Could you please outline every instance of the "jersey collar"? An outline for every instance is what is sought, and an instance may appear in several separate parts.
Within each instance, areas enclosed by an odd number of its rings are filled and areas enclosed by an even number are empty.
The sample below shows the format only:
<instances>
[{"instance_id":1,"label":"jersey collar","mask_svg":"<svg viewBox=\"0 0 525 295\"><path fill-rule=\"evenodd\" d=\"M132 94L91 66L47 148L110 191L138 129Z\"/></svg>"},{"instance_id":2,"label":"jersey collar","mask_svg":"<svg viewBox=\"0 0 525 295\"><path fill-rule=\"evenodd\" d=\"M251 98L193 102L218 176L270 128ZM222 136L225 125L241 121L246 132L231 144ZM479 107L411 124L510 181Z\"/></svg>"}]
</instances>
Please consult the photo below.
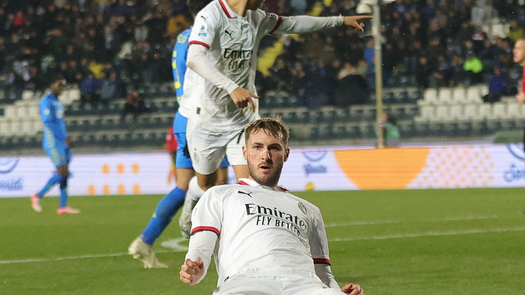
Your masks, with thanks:
<instances>
[{"instance_id":1,"label":"jersey collar","mask_svg":"<svg viewBox=\"0 0 525 295\"><path fill-rule=\"evenodd\" d=\"M238 16L230 7L226 1L227 0L218 0L219 3L223 11L228 18L232 18L236 16Z\"/></svg>"},{"instance_id":2,"label":"jersey collar","mask_svg":"<svg viewBox=\"0 0 525 295\"><path fill-rule=\"evenodd\" d=\"M241 178L238 180L238 184L242 185L255 186L262 187L274 190L279 191L285 192L288 191L287 189L281 186L274 187L270 187L261 185L255 181L247 178Z\"/></svg>"}]
</instances>

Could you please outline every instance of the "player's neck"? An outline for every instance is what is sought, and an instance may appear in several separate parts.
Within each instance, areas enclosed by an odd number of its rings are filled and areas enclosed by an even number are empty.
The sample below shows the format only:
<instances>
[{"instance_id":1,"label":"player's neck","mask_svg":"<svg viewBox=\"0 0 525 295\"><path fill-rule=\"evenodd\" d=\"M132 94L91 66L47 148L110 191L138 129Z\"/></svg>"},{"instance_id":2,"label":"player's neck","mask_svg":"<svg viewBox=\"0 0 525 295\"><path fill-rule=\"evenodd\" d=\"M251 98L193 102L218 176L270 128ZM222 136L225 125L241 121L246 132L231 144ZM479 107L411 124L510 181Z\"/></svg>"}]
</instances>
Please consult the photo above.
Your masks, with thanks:
<instances>
[{"instance_id":1,"label":"player's neck","mask_svg":"<svg viewBox=\"0 0 525 295\"><path fill-rule=\"evenodd\" d=\"M244 16L245 12L246 12L247 2L246 0L226 0L226 1L231 9L237 14L240 16Z\"/></svg>"}]
</instances>

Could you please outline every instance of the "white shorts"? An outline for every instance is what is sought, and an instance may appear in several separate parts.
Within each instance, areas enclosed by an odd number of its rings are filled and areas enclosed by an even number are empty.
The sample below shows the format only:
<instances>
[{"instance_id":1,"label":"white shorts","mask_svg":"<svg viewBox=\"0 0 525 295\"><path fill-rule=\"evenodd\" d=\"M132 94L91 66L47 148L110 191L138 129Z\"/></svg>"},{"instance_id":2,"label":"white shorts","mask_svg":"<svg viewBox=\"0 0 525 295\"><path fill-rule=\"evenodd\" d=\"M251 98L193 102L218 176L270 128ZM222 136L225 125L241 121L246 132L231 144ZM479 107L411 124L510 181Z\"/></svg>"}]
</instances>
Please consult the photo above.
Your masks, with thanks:
<instances>
[{"instance_id":1,"label":"white shorts","mask_svg":"<svg viewBox=\"0 0 525 295\"><path fill-rule=\"evenodd\" d=\"M187 129L187 134L188 146L194 169L198 174L208 175L217 170L226 155L231 166L242 165L248 165L243 155L242 148L245 143L244 131L222 132L212 132L204 129L188 120Z\"/></svg>"},{"instance_id":2,"label":"white shorts","mask_svg":"<svg viewBox=\"0 0 525 295\"><path fill-rule=\"evenodd\" d=\"M277 295L275 294L289 295L346 295L339 289L329 288L313 273L306 273L299 275L299 273L280 276L276 274L238 274L227 280L218 287L213 293L213 295Z\"/></svg>"}]
</instances>

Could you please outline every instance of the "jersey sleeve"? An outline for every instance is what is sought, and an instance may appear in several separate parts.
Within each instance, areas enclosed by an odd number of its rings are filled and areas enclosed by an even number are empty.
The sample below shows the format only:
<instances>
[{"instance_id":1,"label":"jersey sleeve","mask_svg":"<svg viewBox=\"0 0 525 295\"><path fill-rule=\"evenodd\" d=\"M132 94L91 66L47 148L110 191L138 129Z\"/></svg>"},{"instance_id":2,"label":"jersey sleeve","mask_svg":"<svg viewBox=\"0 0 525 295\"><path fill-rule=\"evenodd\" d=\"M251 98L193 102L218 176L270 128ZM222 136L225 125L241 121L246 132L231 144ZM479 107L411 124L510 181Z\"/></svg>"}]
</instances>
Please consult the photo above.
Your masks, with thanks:
<instances>
[{"instance_id":1,"label":"jersey sleeve","mask_svg":"<svg viewBox=\"0 0 525 295\"><path fill-rule=\"evenodd\" d=\"M257 13L257 17L261 19L259 27L260 35L264 36L264 35L268 34L272 34L279 28L282 21L282 17L274 13L268 13L258 8Z\"/></svg>"},{"instance_id":2,"label":"jersey sleeve","mask_svg":"<svg viewBox=\"0 0 525 295\"><path fill-rule=\"evenodd\" d=\"M312 230L310 233L309 237L311 254L315 264L325 264L330 265L329 250L328 243L325 226L319 208L315 207L317 210L313 212L313 221Z\"/></svg>"},{"instance_id":3,"label":"jersey sleeve","mask_svg":"<svg viewBox=\"0 0 525 295\"><path fill-rule=\"evenodd\" d=\"M201 10L196 16L192 31L189 40L189 45L196 44L201 45L209 49L212 45L215 38L216 32L219 28L219 25L215 22L213 20L212 16L208 14L207 10Z\"/></svg>"},{"instance_id":4,"label":"jersey sleeve","mask_svg":"<svg viewBox=\"0 0 525 295\"><path fill-rule=\"evenodd\" d=\"M187 68L186 63L187 52L188 46L188 42L190 31L191 30L187 30L178 35L176 44L174 47L172 55L172 66L174 82L174 86L176 93L177 98L182 98L183 94L184 76Z\"/></svg>"},{"instance_id":5,"label":"jersey sleeve","mask_svg":"<svg viewBox=\"0 0 525 295\"><path fill-rule=\"evenodd\" d=\"M217 192L221 192L215 188L211 188L205 192L193 210L192 215L192 226L191 235L195 234L202 231L209 231L213 232L219 237L222 226L223 213L222 210L222 196Z\"/></svg>"}]
</instances>

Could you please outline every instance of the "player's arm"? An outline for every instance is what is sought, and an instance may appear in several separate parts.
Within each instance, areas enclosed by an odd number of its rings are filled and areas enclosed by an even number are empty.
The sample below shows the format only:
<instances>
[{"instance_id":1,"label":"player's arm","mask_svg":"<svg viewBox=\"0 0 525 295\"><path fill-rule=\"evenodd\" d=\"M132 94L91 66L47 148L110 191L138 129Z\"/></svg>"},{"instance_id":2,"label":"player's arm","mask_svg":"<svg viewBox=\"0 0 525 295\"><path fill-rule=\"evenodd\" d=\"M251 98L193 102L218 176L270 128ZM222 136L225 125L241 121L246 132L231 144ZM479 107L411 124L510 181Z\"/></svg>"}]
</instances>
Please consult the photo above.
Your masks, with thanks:
<instances>
[{"instance_id":1,"label":"player's arm","mask_svg":"<svg viewBox=\"0 0 525 295\"><path fill-rule=\"evenodd\" d=\"M177 99L181 98L183 94L184 77L186 70L186 61L188 45L188 30L179 34L177 38L177 42L173 49L172 56L172 66L174 82L174 86L176 91Z\"/></svg>"},{"instance_id":2,"label":"player's arm","mask_svg":"<svg viewBox=\"0 0 525 295\"><path fill-rule=\"evenodd\" d=\"M184 264L181 267L180 276L180 280L185 283L192 286L197 284L205 277L211 261L212 254L216 246L220 233L222 221L222 197L212 188L203 195L195 207L192 213L192 230L188 250Z\"/></svg>"},{"instance_id":3,"label":"player's arm","mask_svg":"<svg viewBox=\"0 0 525 295\"><path fill-rule=\"evenodd\" d=\"M517 101L521 104L525 104L525 81L524 82L523 80L525 80L525 74L522 80L522 82L522 86L520 90L516 96Z\"/></svg>"},{"instance_id":4,"label":"player's arm","mask_svg":"<svg viewBox=\"0 0 525 295\"><path fill-rule=\"evenodd\" d=\"M238 108L243 108L249 105L252 110L255 110L255 106L251 98L258 98L258 96L243 88L212 66L210 66L211 62L207 56L209 50L212 46L215 41L215 36L222 28L220 24L215 22L213 18L201 11L197 14L190 38L187 59L187 66L199 75L213 84L217 87L226 91L230 96Z\"/></svg>"},{"instance_id":5,"label":"player's arm","mask_svg":"<svg viewBox=\"0 0 525 295\"><path fill-rule=\"evenodd\" d=\"M343 25L350 26L362 31L364 26L362 20L371 19L372 17L368 15L348 16L318 17L308 16L306 16L277 17L275 27L268 34L277 33L277 34L288 33L301 33L310 32L326 28L331 28Z\"/></svg>"}]
</instances>

